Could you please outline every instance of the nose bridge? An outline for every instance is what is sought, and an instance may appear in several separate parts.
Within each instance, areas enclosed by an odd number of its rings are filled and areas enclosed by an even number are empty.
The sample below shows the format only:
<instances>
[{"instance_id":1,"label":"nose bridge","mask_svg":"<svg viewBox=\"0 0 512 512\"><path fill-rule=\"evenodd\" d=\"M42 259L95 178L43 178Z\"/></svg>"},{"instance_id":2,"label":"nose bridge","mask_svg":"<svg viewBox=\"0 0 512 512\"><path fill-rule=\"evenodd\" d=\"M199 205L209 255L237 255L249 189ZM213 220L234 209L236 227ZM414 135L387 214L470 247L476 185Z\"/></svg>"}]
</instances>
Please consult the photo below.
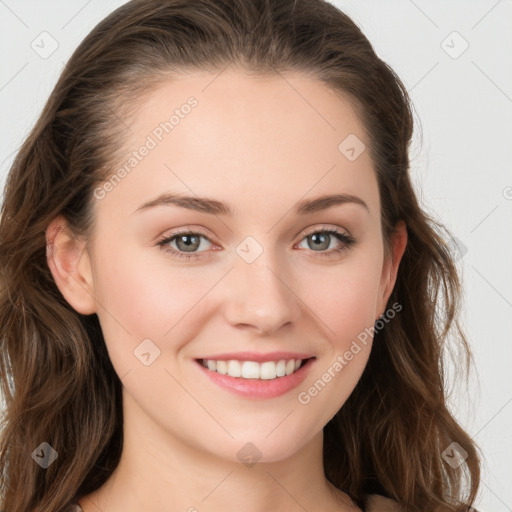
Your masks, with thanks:
<instances>
[{"instance_id":1,"label":"nose bridge","mask_svg":"<svg viewBox=\"0 0 512 512\"><path fill-rule=\"evenodd\" d=\"M264 247L260 244L256 245L254 241L249 239L241 243L236 250L235 267L230 277L233 291L230 295L232 299L227 308L228 321L233 325L249 325L263 332L271 332L289 323L297 320L300 313L300 306L296 297L290 288L289 275L280 261L285 261L277 256L274 248L269 246Z\"/></svg>"}]
</instances>

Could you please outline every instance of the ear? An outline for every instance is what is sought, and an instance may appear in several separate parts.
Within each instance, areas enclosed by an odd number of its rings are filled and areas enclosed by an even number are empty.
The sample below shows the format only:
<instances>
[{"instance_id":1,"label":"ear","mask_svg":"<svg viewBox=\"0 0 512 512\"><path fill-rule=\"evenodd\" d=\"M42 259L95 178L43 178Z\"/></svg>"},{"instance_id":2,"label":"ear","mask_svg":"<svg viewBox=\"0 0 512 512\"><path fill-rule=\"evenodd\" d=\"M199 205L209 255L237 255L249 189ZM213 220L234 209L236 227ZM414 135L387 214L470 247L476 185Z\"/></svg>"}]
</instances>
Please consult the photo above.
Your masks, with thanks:
<instances>
[{"instance_id":1,"label":"ear","mask_svg":"<svg viewBox=\"0 0 512 512\"><path fill-rule=\"evenodd\" d=\"M91 267L89 255L86 249L85 241L75 236L70 229L66 220L63 216L57 216L49 225L46 230L47 252L47 261L57 286L66 300L77 312L86 315L96 312L96 305L93 292L93 284Z\"/></svg>"},{"instance_id":2,"label":"ear","mask_svg":"<svg viewBox=\"0 0 512 512\"><path fill-rule=\"evenodd\" d=\"M396 225L391 235L390 246L391 254L386 258L384 262L380 286L377 308L379 315L375 320L377 320L385 311L386 306L395 284L397 276L399 265L407 244L407 229L404 221L400 220Z\"/></svg>"}]
</instances>

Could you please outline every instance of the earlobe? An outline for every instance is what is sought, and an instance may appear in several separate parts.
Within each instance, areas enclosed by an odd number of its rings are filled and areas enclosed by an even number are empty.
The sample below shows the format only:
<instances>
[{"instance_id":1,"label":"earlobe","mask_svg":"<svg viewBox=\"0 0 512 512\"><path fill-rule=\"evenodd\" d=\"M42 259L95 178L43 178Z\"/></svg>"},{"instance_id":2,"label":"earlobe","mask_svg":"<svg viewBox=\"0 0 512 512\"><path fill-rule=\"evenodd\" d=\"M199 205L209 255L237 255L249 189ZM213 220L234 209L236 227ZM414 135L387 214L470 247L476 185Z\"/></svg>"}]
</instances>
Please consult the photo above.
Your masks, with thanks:
<instances>
[{"instance_id":1,"label":"earlobe","mask_svg":"<svg viewBox=\"0 0 512 512\"><path fill-rule=\"evenodd\" d=\"M391 257L384 263L381 283L381 287L378 308L379 316L385 313L384 309L396 283L399 265L406 248L407 242L407 229L404 221L400 220L396 225L391 237Z\"/></svg>"},{"instance_id":2,"label":"earlobe","mask_svg":"<svg viewBox=\"0 0 512 512\"><path fill-rule=\"evenodd\" d=\"M75 236L70 229L64 216L57 216L49 225L46 230L47 252L47 262L57 286L68 303L79 313L88 315L96 312L96 305L93 290L92 271L89 256L85 246L85 241Z\"/></svg>"}]
</instances>

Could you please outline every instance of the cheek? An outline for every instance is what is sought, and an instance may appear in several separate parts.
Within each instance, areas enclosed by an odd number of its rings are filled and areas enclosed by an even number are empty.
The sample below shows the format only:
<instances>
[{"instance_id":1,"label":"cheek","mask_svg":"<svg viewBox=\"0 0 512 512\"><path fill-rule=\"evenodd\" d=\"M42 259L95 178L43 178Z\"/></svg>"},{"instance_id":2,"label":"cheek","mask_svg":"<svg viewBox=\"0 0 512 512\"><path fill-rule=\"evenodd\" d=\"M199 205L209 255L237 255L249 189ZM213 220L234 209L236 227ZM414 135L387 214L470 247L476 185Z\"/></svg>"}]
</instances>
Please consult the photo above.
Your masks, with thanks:
<instances>
[{"instance_id":1,"label":"cheek","mask_svg":"<svg viewBox=\"0 0 512 512\"><path fill-rule=\"evenodd\" d=\"M346 262L348 263L331 270L327 273L315 275L300 281L303 287L300 296L305 298L305 302L320 320L324 327L326 336L330 339L331 343L341 349L355 337L366 328L374 325L380 286L381 269L378 257L363 257Z\"/></svg>"},{"instance_id":2,"label":"cheek","mask_svg":"<svg viewBox=\"0 0 512 512\"><path fill-rule=\"evenodd\" d=\"M163 257L149 259L144 252L148 250L130 251L130 258L105 244L98 244L102 249L98 251L95 268L95 296L98 302L98 314L107 345L113 361L124 367L132 364L133 351L144 339L150 339L161 351L161 363L165 357L165 347L174 337L175 332L179 329L180 338L187 340L187 326L190 327L190 318L196 318L201 308L197 306L213 283L192 270L176 267L170 270Z\"/></svg>"},{"instance_id":3,"label":"cheek","mask_svg":"<svg viewBox=\"0 0 512 512\"><path fill-rule=\"evenodd\" d=\"M307 303L321 320L317 325L321 326L328 342L322 345L322 351L315 367L300 389L297 398L302 414L316 417L315 424L311 426L312 431L323 426L332 418L348 399L362 375L371 351L373 331L376 313L376 299L379 287L380 269L377 265L363 265L358 269L352 268L350 272L342 273L335 279L323 280L321 285L316 287L314 294L310 294Z\"/></svg>"}]
</instances>

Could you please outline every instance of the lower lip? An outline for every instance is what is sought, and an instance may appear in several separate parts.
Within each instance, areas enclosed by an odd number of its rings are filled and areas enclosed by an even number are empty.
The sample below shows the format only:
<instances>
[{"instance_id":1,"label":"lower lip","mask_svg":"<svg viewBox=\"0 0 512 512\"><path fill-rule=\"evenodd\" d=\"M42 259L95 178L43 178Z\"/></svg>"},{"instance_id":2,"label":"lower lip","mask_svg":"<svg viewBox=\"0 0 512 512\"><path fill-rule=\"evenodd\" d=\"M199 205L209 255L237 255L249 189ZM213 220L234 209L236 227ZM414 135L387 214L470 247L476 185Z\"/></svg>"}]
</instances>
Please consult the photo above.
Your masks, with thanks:
<instances>
[{"instance_id":1,"label":"lower lip","mask_svg":"<svg viewBox=\"0 0 512 512\"><path fill-rule=\"evenodd\" d=\"M293 373L287 376L267 380L263 379L249 379L233 377L220 374L205 367L198 360L196 363L202 373L217 385L240 396L243 396L248 398L265 399L275 398L285 394L298 386L302 383L306 376L315 359L311 357L303 366Z\"/></svg>"}]
</instances>

